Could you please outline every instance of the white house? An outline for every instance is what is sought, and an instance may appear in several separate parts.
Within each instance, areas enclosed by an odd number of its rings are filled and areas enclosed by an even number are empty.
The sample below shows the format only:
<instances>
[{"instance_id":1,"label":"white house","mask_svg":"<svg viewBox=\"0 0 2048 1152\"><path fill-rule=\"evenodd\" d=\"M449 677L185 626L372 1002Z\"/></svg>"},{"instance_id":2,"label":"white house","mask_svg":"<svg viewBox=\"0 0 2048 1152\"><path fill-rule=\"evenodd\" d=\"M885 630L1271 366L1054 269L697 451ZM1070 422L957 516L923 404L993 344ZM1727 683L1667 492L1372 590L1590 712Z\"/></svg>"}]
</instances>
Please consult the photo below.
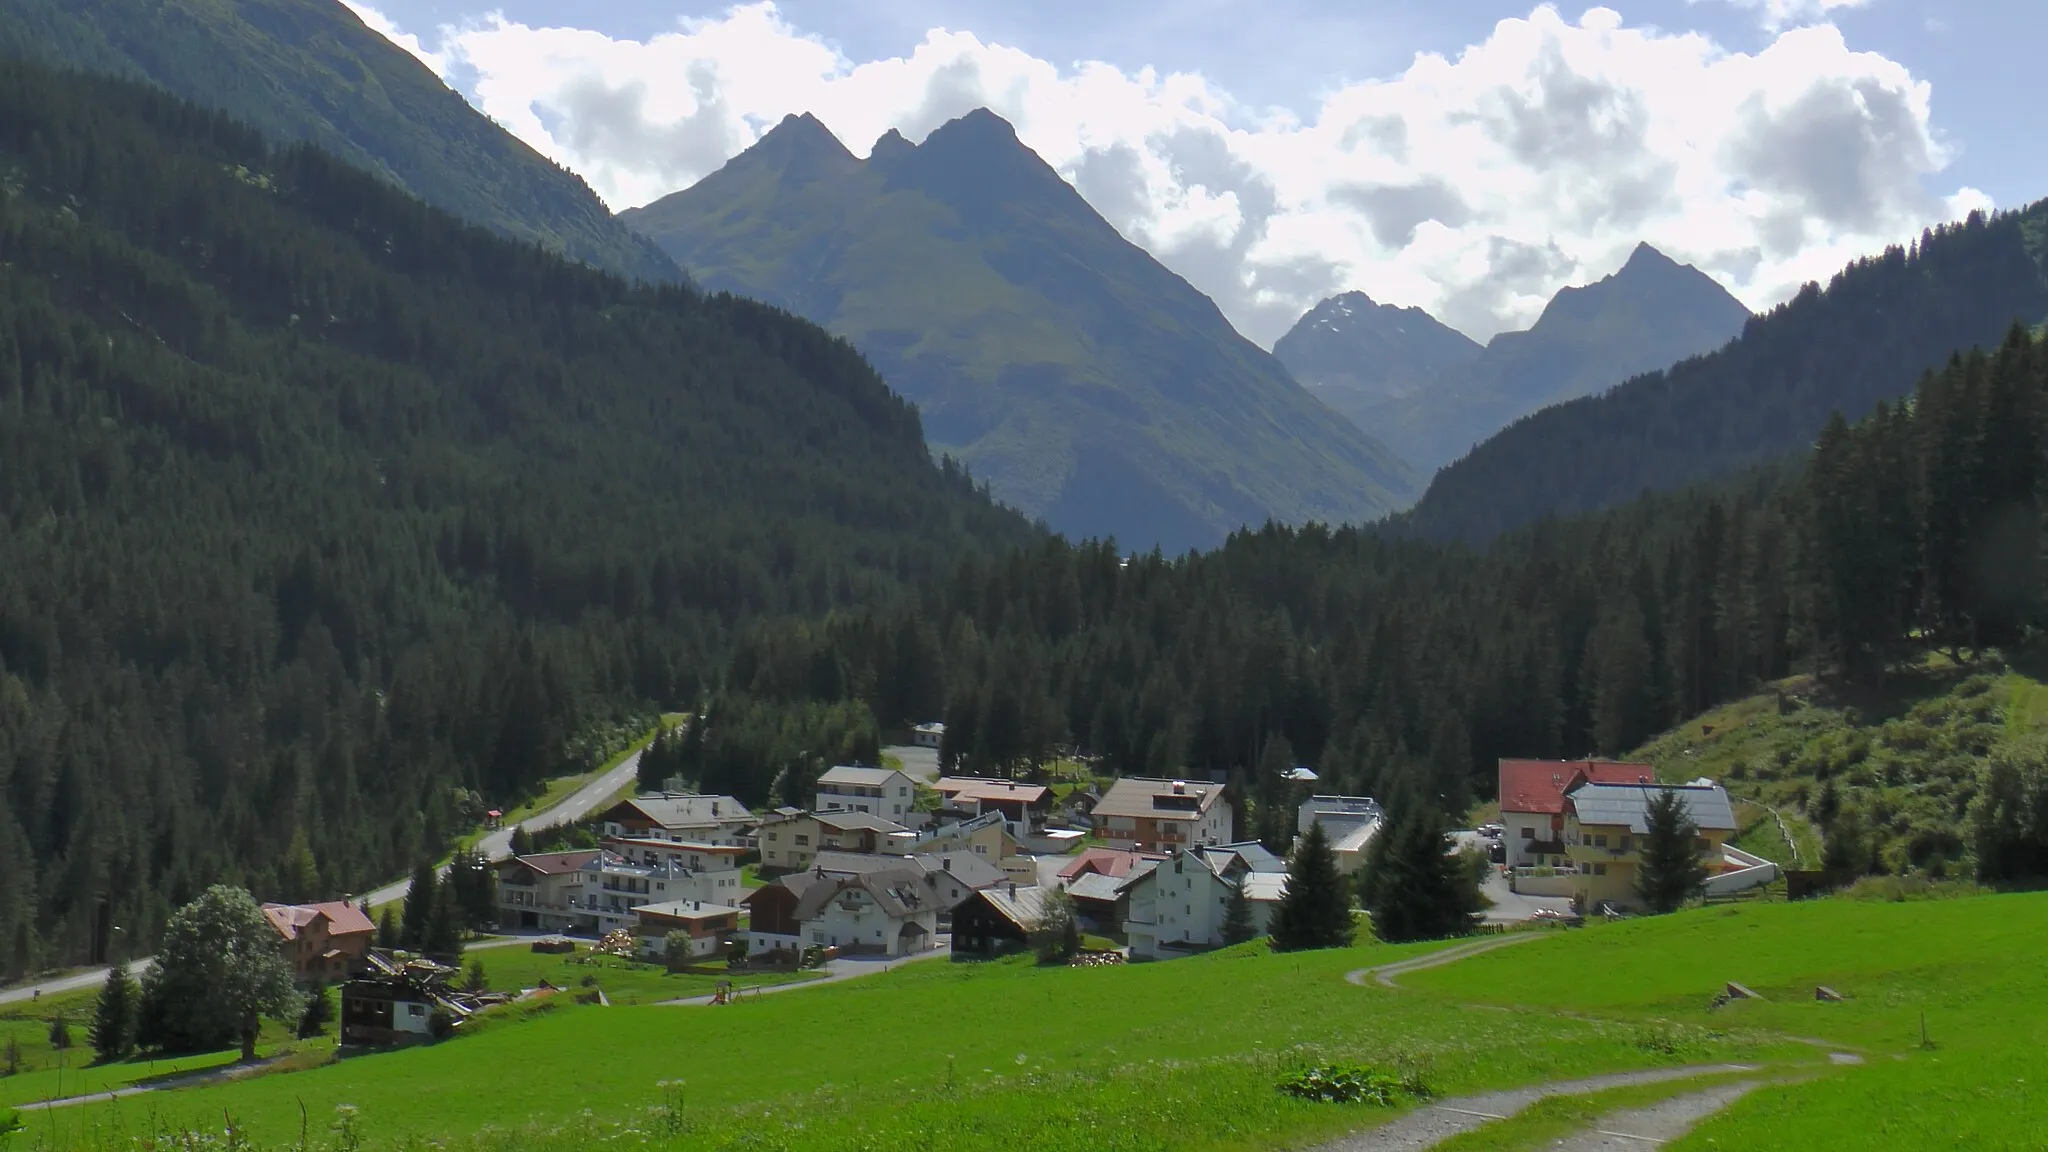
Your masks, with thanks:
<instances>
[{"instance_id":1,"label":"white house","mask_svg":"<svg viewBox=\"0 0 2048 1152\"><path fill-rule=\"evenodd\" d=\"M1499 762L1498 795L1506 862L1511 867L1547 866L1562 867L1569 865L1565 834L1565 794L1578 783L1626 785L1656 782L1651 765L1598 760L1556 761L1502 758Z\"/></svg>"},{"instance_id":2,"label":"white house","mask_svg":"<svg viewBox=\"0 0 2048 1152\"><path fill-rule=\"evenodd\" d=\"M741 910L729 905L691 900L679 900L640 906L636 910L635 921L631 928L636 952L643 958L653 960L668 959L668 939L678 932L688 940L688 956L692 959L715 956L722 951L724 943L736 933Z\"/></svg>"},{"instance_id":3,"label":"white house","mask_svg":"<svg viewBox=\"0 0 2048 1152\"><path fill-rule=\"evenodd\" d=\"M1124 925L1132 959L1160 959L1220 945L1231 892L1241 890L1249 902L1253 929L1261 934L1284 891L1286 864L1256 841L1172 851L1164 861L1143 861L1133 867L1120 890L1130 901Z\"/></svg>"},{"instance_id":4,"label":"white house","mask_svg":"<svg viewBox=\"0 0 2048 1152\"><path fill-rule=\"evenodd\" d=\"M943 742L945 727L943 723L933 723L916 724L912 732L912 741L915 746L924 748L939 749Z\"/></svg>"},{"instance_id":5,"label":"white house","mask_svg":"<svg viewBox=\"0 0 2048 1152\"><path fill-rule=\"evenodd\" d=\"M1206 782L1128 777L1117 780L1092 810L1091 817L1095 831L1110 847L1147 852L1162 852L1174 847L1188 848L1225 843L1231 836L1234 813L1224 797L1224 785Z\"/></svg>"},{"instance_id":6,"label":"white house","mask_svg":"<svg viewBox=\"0 0 2048 1152\"><path fill-rule=\"evenodd\" d=\"M915 784L909 775L894 769L851 766L835 766L821 775L817 782L814 812L850 811L871 814L906 827L915 827L920 819L915 807Z\"/></svg>"},{"instance_id":7,"label":"white house","mask_svg":"<svg viewBox=\"0 0 2048 1152\"><path fill-rule=\"evenodd\" d=\"M914 866L851 875L828 874L810 883L798 900L794 915L806 946L838 947L845 951L897 956L932 950L936 945L940 901L926 873Z\"/></svg>"},{"instance_id":8,"label":"white house","mask_svg":"<svg viewBox=\"0 0 2048 1152\"><path fill-rule=\"evenodd\" d=\"M617 803L599 816L602 836L626 839L660 839L699 843L745 845L748 831L757 821L754 813L734 797L684 793L649 793Z\"/></svg>"}]
</instances>

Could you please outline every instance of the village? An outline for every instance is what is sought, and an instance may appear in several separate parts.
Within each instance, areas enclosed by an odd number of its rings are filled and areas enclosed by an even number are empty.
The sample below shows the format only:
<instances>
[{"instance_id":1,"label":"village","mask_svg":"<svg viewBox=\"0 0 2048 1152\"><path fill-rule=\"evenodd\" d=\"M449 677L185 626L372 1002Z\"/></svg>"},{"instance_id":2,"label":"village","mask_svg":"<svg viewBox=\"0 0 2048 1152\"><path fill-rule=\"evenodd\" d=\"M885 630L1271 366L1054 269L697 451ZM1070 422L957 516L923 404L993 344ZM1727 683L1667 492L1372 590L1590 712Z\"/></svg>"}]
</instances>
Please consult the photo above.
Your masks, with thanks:
<instances>
[{"instance_id":1,"label":"village","mask_svg":"<svg viewBox=\"0 0 2048 1152\"><path fill-rule=\"evenodd\" d=\"M621 799L593 817L596 847L515 855L493 863L498 929L540 951L586 944L681 971L714 964L735 980L752 973L791 973L833 962L990 959L1025 950L1054 899L1066 903L1089 962L1150 962L1203 953L1262 934L1287 890L1288 858L1263 842L1234 838L1237 818L1220 780L1125 778L1064 791L1026 781L940 775L924 781L899 767L841 765L820 775L812 805L756 812L734 797L667 789ZM1727 792L1712 780L1659 784L1649 766L1612 761L1501 760L1498 819L1449 835L1445 847L1482 872L1483 923L1578 922L1585 916L1622 917L1638 908L1637 871L1653 805L1662 793L1676 797L1697 829L1708 897L1729 895L1777 880L1779 866L1728 844L1737 827ZM340 985L342 1044L375 1047L439 1038L504 997L455 993L453 958L410 956L381 948L368 902L263 905L300 983ZM1318 827L1346 882L1357 882L1388 815L1372 797L1314 794L1314 770L1297 767L1296 841Z\"/></svg>"}]
</instances>

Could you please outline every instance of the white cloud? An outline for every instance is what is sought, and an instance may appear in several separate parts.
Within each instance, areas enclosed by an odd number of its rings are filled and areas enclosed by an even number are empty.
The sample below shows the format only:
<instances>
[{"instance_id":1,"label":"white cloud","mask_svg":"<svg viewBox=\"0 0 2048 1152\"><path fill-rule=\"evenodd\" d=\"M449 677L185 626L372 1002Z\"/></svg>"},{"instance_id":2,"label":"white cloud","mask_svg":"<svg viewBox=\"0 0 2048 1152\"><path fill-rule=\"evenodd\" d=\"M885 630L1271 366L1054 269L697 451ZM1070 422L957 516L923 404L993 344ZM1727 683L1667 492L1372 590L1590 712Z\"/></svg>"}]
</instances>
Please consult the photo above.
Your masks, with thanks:
<instances>
[{"instance_id":1,"label":"white cloud","mask_svg":"<svg viewBox=\"0 0 2048 1152\"><path fill-rule=\"evenodd\" d=\"M480 107L541 151L580 172L616 209L642 204L705 176L789 112L813 111L858 155L892 126L914 141L945 120L985 104L996 111L1124 233L1213 297L1245 334L1267 345L1319 297L1354 288L1391 303L1420 305L1479 338L1528 323L1557 288L1611 273L1640 239L1707 270L1753 307L1765 307L1858 256L1989 202L1976 190L1928 191L1950 156L1931 125L1928 86L1889 58L1851 50L1830 24L1790 27L1756 53L1730 52L1704 36L1628 26L1613 10L1594 7L1572 22L1547 5L1498 24L1487 38L1452 57L1423 53L1401 74L1330 89L1305 119L1248 109L1203 76L1088 62L1062 67L964 31L933 29L904 57L856 62L787 22L770 3L752 3L638 42L578 29L532 27L495 16L441 32L434 57L459 69ZM1787 13L1842 5L1846 0L1767 0Z\"/></svg>"},{"instance_id":2,"label":"white cloud","mask_svg":"<svg viewBox=\"0 0 2048 1152\"><path fill-rule=\"evenodd\" d=\"M1798 25L1827 21L1835 11L1864 7L1870 0L1722 0L1735 6L1756 11L1765 28L1772 31ZM1695 4L1701 0L1688 0Z\"/></svg>"}]
</instances>

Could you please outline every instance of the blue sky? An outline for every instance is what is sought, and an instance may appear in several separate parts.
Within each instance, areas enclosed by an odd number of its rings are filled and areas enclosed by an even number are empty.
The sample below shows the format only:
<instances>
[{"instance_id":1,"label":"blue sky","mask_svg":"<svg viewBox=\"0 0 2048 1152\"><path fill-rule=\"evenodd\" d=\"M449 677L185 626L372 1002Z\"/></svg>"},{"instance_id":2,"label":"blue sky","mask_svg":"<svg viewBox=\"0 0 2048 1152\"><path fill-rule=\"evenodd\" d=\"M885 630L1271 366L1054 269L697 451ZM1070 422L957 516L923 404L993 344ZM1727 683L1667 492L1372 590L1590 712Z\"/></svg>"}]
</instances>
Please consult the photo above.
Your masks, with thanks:
<instances>
[{"instance_id":1,"label":"blue sky","mask_svg":"<svg viewBox=\"0 0 2048 1152\"><path fill-rule=\"evenodd\" d=\"M1850 258L1984 203L2010 207L2048 195L2048 156L2024 143L2043 94L2035 46L2048 41L2048 2L2018 0L1614 0L1612 13L1481 0L1181 0L1173 4L992 0L783 0L769 8L685 0L347 0L375 24L414 37L451 84L536 147L585 175L616 209L643 203L700 179L788 111L816 111L857 153L890 126L913 138L978 103L996 108L1116 226L1213 297L1250 337L1267 344L1321 294L1353 289L1429 309L1477 337L1526 324L1556 287L1598 278L1645 239L1713 274L1752 307L1765 307ZM1417 53L1435 53L1450 63L1419 67Z\"/></svg>"}]
</instances>

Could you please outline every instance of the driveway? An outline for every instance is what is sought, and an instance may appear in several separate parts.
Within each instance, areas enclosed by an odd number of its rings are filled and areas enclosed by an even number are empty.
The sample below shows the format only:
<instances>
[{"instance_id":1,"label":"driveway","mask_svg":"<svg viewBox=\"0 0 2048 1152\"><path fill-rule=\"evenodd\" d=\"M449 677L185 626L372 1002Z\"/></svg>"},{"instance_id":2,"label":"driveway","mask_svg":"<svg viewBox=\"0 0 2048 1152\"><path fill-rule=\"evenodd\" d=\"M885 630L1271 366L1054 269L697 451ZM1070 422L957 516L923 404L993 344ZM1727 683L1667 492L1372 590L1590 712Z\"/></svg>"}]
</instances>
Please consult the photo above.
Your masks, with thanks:
<instances>
[{"instance_id":1,"label":"driveway","mask_svg":"<svg viewBox=\"0 0 2048 1152\"><path fill-rule=\"evenodd\" d=\"M1532 919L1538 911L1548 909L1569 915L1572 909L1569 897L1533 896L1513 892L1506 877L1497 866L1490 866L1481 886L1482 895L1492 904L1483 915L1483 922L1496 924L1525 922ZM1460 830L1451 834L1454 840L1453 850L1461 850L1469 845L1485 852L1488 842L1472 830Z\"/></svg>"},{"instance_id":2,"label":"driveway","mask_svg":"<svg viewBox=\"0 0 2048 1152\"><path fill-rule=\"evenodd\" d=\"M637 751L551 808L519 822L530 830L544 828L580 820L636 777L640 755ZM29 1000L46 995L102 985L109 969L101 967L39 983L0 990L0 1005ZM490 860L501 860L510 857L511 827L487 835L478 846ZM410 877L374 890L362 896L374 907L402 898L410 884ZM150 962L147 956L130 962L131 971L138 972ZM936 755L931 756L936 771ZM929 749L911 749L929 753Z\"/></svg>"},{"instance_id":3,"label":"driveway","mask_svg":"<svg viewBox=\"0 0 2048 1152\"><path fill-rule=\"evenodd\" d=\"M840 982L891 970L908 964L940 958L950 958L950 935L941 933L937 947L931 951L890 958L851 956L830 960L823 966L824 976L795 983L772 985L746 991L745 998L761 995L775 994ZM659 1002L654 1006L705 1006L711 1003L713 997L706 995ZM744 986L744 976L735 978L736 985Z\"/></svg>"}]
</instances>

